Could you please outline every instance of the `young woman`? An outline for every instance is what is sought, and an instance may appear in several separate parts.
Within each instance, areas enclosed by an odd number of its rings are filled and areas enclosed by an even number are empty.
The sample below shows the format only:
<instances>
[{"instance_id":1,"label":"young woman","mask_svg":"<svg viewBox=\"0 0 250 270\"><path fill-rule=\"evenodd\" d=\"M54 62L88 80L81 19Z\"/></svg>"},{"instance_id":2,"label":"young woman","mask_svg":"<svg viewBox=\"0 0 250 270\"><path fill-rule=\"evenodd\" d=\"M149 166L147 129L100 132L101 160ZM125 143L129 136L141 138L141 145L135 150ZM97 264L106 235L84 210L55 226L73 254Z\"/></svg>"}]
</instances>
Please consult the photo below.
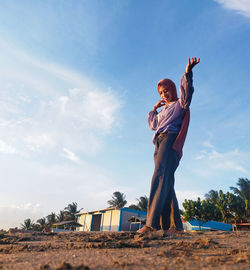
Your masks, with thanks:
<instances>
[{"instance_id":1,"label":"young woman","mask_svg":"<svg viewBox=\"0 0 250 270\"><path fill-rule=\"evenodd\" d=\"M170 233L183 232L183 227L179 213L179 209L174 188L174 174L179 164L182 154L182 149L186 137L190 115L189 108L194 90L192 79L192 68L199 63L200 59L195 57L190 61L189 57L186 71L182 77L180 88L180 98L178 98L175 83L169 79L163 79L159 81L157 88L161 99L154 105L153 110L148 113L148 121L150 129L154 130L153 142L155 145L155 151L154 155L155 169L152 179L151 188L148 205L146 225L137 231L139 233L145 233L149 231L162 229ZM163 107L158 114L157 109Z\"/></svg>"}]
</instances>

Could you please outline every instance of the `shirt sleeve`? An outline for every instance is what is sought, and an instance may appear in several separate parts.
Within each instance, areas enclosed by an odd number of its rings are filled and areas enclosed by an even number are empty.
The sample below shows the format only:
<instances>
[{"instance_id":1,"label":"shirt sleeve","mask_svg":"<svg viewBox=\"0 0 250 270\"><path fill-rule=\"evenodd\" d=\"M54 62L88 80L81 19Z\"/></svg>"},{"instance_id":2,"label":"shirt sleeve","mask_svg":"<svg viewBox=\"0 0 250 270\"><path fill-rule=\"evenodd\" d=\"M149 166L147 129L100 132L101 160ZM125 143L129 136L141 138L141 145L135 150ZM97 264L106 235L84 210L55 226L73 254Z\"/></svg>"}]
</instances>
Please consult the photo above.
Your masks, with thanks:
<instances>
[{"instance_id":1,"label":"shirt sleeve","mask_svg":"<svg viewBox=\"0 0 250 270\"><path fill-rule=\"evenodd\" d=\"M156 130L158 123L158 116L157 118L158 112L155 110L153 110L149 112L148 115L148 120L149 128L152 130Z\"/></svg>"},{"instance_id":2,"label":"shirt sleeve","mask_svg":"<svg viewBox=\"0 0 250 270\"><path fill-rule=\"evenodd\" d=\"M185 110L187 110L189 107L192 99L193 91L194 93L193 82L193 75L192 70L191 72L185 73L183 75L181 79L180 90L180 101L181 107Z\"/></svg>"}]
</instances>

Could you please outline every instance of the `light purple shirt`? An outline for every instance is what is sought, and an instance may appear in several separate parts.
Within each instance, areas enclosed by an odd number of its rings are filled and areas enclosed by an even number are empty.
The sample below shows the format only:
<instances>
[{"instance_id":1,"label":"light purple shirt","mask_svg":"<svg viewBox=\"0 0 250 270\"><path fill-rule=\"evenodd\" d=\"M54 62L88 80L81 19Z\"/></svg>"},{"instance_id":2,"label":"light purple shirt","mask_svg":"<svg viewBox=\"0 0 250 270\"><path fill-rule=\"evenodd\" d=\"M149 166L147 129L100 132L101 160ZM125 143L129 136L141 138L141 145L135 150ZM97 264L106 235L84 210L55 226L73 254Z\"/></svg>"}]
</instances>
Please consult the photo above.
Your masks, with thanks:
<instances>
[{"instance_id":1,"label":"light purple shirt","mask_svg":"<svg viewBox=\"0 0 250 270\"><path fill-rule=\"evenodd\" d=\"M180 97L178 100L171 104L163 107L159 113L155 110L150 111L148 115L148 122L150 129L155 131L153 138L153 143L155 143L158 135L159 134L167 131L171 133L178 133L181 127L183 116L186 111L189 108L194 90L193 86L193 82L192 78L193 76L192 71L188 73L184 73L181 79L180 90Z\"/></svg>"}]
</instances>

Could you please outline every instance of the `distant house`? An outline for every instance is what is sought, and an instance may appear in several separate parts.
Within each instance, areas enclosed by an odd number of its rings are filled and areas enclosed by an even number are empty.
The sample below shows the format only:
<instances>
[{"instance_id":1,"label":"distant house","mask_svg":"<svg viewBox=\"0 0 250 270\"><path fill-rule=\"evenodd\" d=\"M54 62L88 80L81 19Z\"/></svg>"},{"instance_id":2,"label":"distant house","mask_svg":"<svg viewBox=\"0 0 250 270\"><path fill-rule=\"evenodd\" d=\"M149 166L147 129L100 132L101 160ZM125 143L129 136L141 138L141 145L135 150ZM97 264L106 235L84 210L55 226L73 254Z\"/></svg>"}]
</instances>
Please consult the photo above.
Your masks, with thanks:
<instances>
[{"instance_id":1,"label":"distant house","mask_svg":"<svg viewBox=\"0 0 250 270\"><path fill-rule=\"evenodd\" d=\"M131 228L129 220L132 216L142 218L146 218L147 213L143 211L140 211L124 207L124 208L111 207L105 209L89 211L75 214L78 223L83 226L76 228L77 231L130 231Z\"/></svg>"},{"instance_id":2,"label":"distant house","mask_svg":"<svg viewBox=\"0 0 250 270\"><path fill-rule=\"evenodd\" d=\"M53 224L52 228L52 232L56 232L69 231L74 231L78 228L82 226L82 225L78 223L74 220L69 220L71 221L64 221L56 223Z\"/></svg>"},{"instance_id":3,"label":"distant house","mask_svg":"<svg viewBox=\"0 0 250 270\"><path fill-rule=\"evenodd\" d=\"M214 230L231 231L232 229L232 224L228 224L221 222L213 221L209 221L204 223L200 226L198 221L195 218L194 220L185 222L185 221L183 222L184 230Z\"/></svg>"}]
</instances>

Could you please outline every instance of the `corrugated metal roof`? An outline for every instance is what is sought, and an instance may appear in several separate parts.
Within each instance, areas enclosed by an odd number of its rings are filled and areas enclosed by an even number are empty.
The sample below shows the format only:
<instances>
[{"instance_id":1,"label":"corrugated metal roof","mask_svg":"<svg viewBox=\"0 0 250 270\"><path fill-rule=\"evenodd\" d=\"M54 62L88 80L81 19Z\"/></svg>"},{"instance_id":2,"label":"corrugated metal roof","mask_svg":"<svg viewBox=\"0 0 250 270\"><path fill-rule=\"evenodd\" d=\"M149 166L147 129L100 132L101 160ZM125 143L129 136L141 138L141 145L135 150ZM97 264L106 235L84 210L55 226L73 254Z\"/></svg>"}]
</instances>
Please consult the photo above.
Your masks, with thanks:
<instances>
[{"instance_id":1,"label":"corrugated metal roof","mask_svg":"<svg viewBox=\"0 0 250 270\"><path fill-rule=\"evenodd\" d=\"M201 226L206 228L217 230L229 231L232 230L232 226L231 224L227 224L222 222L212 221L207 221L209 222L202 223ZM193 227L199 227L199 222L195 219L191 221L186 221Z\"/></svg>"},{"instance_id":2,"label":"corrugated metal roof","mask_svg":"<svg viewBox=\"0 0 250 270\"><path fill-rule=\"evenodd\" d=\"M86 214L94 213L98 212L96 213L110 210L119 210L122 208L116 207L108 207L110 208L106 208L98 210L92 210L85 212L80 212L75 214L76 216Z\"/></svg>"},{"instance_id":3,"label":"corrugated metal roof","mask_svg":"<svg viewBox=\"0 0 250 270\"><path fill-rule=\"evenodd\" d=\"M110 208L106 208L98 210L91 210L89 211L76 213L75 216L77 216L87 214L97 213L100 212L100 213L111 210L118 210L125 209L137 212L145 212L143 211L137 210L127 207L121 207L123 208L117 207L108 207Z\"/></svg>"},{"instance_id":4,"label":"corrugated metal roof","mask_svg":"<svg viewBox=\"0 0 250 270\"><path fill-rule=\"evenodd\" d=\"M69 220L71 221L64 221L52 224L56 226L62 225L71 224L73 224L75 226L82 226L82 225L78 223L74 220Z\"/></svg>"}]
</instances>

